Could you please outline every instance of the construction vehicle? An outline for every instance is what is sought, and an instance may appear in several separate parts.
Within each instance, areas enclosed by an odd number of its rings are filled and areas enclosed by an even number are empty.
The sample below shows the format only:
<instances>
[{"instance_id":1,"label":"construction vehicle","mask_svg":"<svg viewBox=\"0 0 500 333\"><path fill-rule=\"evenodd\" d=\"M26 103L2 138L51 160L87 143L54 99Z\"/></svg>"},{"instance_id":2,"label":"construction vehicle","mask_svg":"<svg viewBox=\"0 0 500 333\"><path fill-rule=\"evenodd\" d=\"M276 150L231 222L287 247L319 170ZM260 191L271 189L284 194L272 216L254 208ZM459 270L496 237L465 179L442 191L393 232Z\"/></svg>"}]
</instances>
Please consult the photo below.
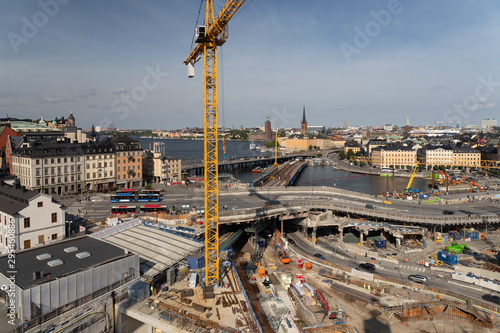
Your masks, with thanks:
<instances>
[{"instance_id":1,"label":"construction vehicle","mask_svg":"<svg viewBox=\"0 0 500 333\"><path fill-rule=\"evenodd\" d=\"M474 186L479 189L483 192L484 192L484 189L478 185L478 184L473 181L470 181L470 189L469 193L472 193L473 186Z\"/></svg>"},{"instance_id":2,"label":"construction vehicle","mask_svg":"<svg viewBox=\"0 0 500 333\"><path fill-rule=\"evenodd\" d=\"M335 319L336 317L336 313L332 311L327 302L323 296L320 290L316 289L314 292L316 297L321 304L326 313L327 317L331 319Z\"/></svg>"},{"instance_id":3,"label":"construction vehicle","mask_svg":"<svg viewBox=\"0 0 500 333\"><path fill-rule=\"evenodd\" d=\"M276 242L279 242L279 244L281 248L282 254L280 257L280 259L283 264L287 264L291 262L290 256L286 255L286 252L281 241L280 235L277 229L275 231L275 239L274 244L276 247Z\"/></svg>"},{"instance_id":4,"label":"construction vehicle","mask_svg":"<svg viewBox=\"0 0 500 333\"><path fill-rule=\"evenodd\" d=\"M450 246L446 246L445 249L446 252L451 253L459 254L461 253L468 248L466 244L459 244L456 242L452 242Z\"/></svg>"},{"instance_id":5,"label":"construction vehicle","mask_svg":"<svg viewBox=\"0 0 500 333\"><path fill-rule=\"evenodd\" d=\"M217 47L223 45L228 37L227 26L229 21L246 0L227 0L216 17L214 16L213 5L213 0L206 0L206 6L204 16L204 23L196 27L195 36L196 45L192 49L188 57L184 61L188 69L188 77L194 77L194 64L203 57L204 75L203 79L204 93L204 183L205 230L205 286L219 285L219 220L218 213L219 209L218 200L218 128L217 113L218 107L217 94Z\"/></svg>"},{"instance_id":6,"label":"construction vehicle","mask_svg":"<svg viewBox=\"0 0 500 333\"><path fill-rule=\"evenodd\" d=\"M420 190L416 189L411 189L411 185L414 179L416 172L419 163L417 161L414 168L408 184L404 191L405 194L416 194L420 193Z\"/></svg>"}]
</instances>

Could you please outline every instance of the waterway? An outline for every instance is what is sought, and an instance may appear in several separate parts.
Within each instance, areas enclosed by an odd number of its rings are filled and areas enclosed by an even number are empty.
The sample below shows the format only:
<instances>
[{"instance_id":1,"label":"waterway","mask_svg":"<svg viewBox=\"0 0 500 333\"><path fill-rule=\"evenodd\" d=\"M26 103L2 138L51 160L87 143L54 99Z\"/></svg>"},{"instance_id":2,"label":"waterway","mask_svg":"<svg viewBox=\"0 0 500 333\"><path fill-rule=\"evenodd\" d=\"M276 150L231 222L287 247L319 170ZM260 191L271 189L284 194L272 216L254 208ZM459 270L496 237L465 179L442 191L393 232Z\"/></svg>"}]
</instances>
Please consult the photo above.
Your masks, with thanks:
<instances>
[{"instance_id":1,"label":"waterway","mask_svg":"<svg viewBox=\"0 0 500 333\"><path fill-rule=\"evenodd\" d=\"M374 195L387 192L387 185L389 185L389 192L393 192L393 181L392 177L385 177L353 173L334 169L330 166L317 166L315 167L307 167L296 180L295 186L330 186ZM163 142L166 156L180 157L183 163L201 163L203 159L203 140L162 139L136 138L144 149L151 149L154 142ZM269 152L260 152L260 150L250 150L250 141L226 141L226 159L237 158L245 156L254 156L273 155ZM243 182L250 182L262 174L256 173L252 173L251 169L232 171L232 173L237 179ZM424 192L429 191L430 180L414 179L412 186L413 189L418 189ZM409 178L394 177L394 187L397 192L402 192L407 186ZM223 159L222 143L220 141L219 148L219 158Z\"/></svg>"}]
</instances>

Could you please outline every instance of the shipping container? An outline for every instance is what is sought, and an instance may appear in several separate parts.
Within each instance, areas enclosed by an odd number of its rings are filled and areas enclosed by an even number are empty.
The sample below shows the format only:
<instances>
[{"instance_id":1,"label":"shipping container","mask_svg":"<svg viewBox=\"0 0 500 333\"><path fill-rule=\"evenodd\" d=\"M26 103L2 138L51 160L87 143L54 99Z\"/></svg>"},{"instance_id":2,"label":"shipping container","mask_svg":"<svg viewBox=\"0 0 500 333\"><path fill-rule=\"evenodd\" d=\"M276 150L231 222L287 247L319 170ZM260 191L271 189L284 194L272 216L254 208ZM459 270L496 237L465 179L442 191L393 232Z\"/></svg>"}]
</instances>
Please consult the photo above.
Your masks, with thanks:
<instances>
[{"instance_id":1,"label":"shipping container","mask_svg":"<svg viewBox=\"0 0 500 333\"><path fill-rule=\"evenodd\" d=\"M197 283L197 273L192 273L188 276L190 276L189 280L189 284L188 287L191 288L195 288Z\"/></svg>"},{"instance_id":2,"label":"shipping container","mask_svg":"<svg viewBox=\"0 0 500 333\"><path fill-rule=\"evenodd\" d=\"M471 232L467 231L466 233L465 231L465 237L463 238L471 238Z\"/></svg>"},{"instance_id":3,"label":"shipping container","mask_svg":"<svg viewBox=\"0 0 500 333\"><path fill-rule=\"evenodd\" d=\"M205 267L205 264L204 255L198 254L194 254L187 257L187 264L190 269L195 270L201 269Z\"/></svg>"},{"instance_id":4,"label":"shipping container","mask_svg":"<svg viewBox=\"0 0 500 333\"><path fill-rule=\"evenodd\" d=\"M453 235L453 241L457 241L461 239L461 234L457 232L456 231Z\"/></svg>"},{"instance_id":5,"label":"shipping container","mask_svg":"<svg viewBox=\"0 0 500 333\"><path fill-rule=\"evenodd\" d=\"M376 248L385 248L387 247L387 243L386 240L374 240Z\"/></svg>"},{"instance_id":6,"label":"shipping container","mask_svg":"<svg viewBox=\"0 0 500 333\"><path fill-rule=\"evenodd\" d=\"M441 243L443 240L443 239L442 235L438 234L437 233L434 237L434 241L437 243Z\"/></svg>"},{"instance_id":7,"label":"shipping container","mask_svg":"<svg viewBox=\"0 0 500 333\"><path fill-rule=\"evenodd\" d=\"M500 251L499 250L497 254L497 258L500 262Z\"/></svg>"},{"instance_id":8,"label":"shipping container","mask_svg":"<svg viewBox=\"0 0 500 333\"><path fill-rule=\"evenodd\" d=\"M479 233L478 231L475 231L471 232L471 239L479 239Z\"/></svg>"},{"instance_id":9,"label":"shipping container","mask_svg":"<svg viewBox=\"0 0 500 333\"><path fill-rule=\"evenodd\" d=\"M448 242L449 237L448 239L448 237L450 236L446 235L441 236L443 237L443 242Z\"/></svg>"},{"instance_id":10,"label":"shipping container","mask_svg":"<svg viewBox=\"0 0 500 333\"><path fill-rule=\"evenodd\" d=\"M439 251L438 254L438 259L442 261L444 263L452 266L453 265L457 265L457 256L453 254L450 254L445 251Z\"/></svg>"}]
</instances>

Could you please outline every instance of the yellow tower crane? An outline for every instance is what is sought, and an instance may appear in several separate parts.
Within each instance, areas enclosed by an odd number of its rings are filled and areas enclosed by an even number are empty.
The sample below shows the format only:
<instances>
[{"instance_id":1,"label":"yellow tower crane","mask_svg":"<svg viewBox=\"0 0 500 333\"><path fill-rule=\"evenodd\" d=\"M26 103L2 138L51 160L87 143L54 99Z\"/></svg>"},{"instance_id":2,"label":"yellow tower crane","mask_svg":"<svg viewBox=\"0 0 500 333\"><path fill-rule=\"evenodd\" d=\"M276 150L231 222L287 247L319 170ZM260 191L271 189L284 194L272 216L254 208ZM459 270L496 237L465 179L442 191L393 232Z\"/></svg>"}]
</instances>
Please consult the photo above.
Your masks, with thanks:
<instances>
[{"instance_id":1,"label":"yellow tower crane","mask_svg":"<svg viewBox=\"0 0 500 333\"><path fill-rule=\"evenodd\" d=\"M198 26L195 31L197 43L184 62L188 67L188 77L194 77L194 65L200 58L203 53L204 75L203 81L204 87L204 158L205 200L205 286L219 285L219 250L218 227L218 138L217 111L217 47L223 45L227 38L227 23L246 0L228 0L214 19L213 4L212 0L206 0L206 6L204 22L204 26Z\"/></svg>"}]
</instances>

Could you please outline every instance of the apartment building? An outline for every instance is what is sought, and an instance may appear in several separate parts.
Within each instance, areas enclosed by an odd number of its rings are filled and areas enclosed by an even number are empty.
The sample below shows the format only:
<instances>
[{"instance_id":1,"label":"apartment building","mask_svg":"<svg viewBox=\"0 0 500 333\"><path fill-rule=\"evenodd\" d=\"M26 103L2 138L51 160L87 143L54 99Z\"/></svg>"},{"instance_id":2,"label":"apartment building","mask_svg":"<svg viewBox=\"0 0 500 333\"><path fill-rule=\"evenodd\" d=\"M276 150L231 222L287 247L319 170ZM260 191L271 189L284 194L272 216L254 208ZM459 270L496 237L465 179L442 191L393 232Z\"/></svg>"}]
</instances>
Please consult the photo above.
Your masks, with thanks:
<instances>
[{"instance_id":1,"label":"apartment building","mask_svg":"<svg viewBox=\"0 0 500 333\"><path fill-rule=\"evenodd\" d=\"M425 161L427 168L432 168L433 166L446 165L452 165L453 163L454 155L452 147L429 147L425 149Z\"/></svg>"},{"instance_id":2,"label":"apartment building","mask_svg":"<svg viewBox=\"0 0 500 333\"><path fill-rule=\"evenodd\" d=\"M121 188L125 188L138 187L142 185L142 158L143 150L138 141L128 137L115 137L110 139L111 142L115 151L115 163L116 187Z\"/></svg>"},{"instance_id":3,"label":"apartment building","mask_svg":"<svg viewBox=\"0 0 500 333\"><path fill-rule=\"evenodd\" d=\"M25 250L35 246L41 245L65 238L65 210L64 206L58 203L54 202L50 196L36 192L27 190L18 183L12 186L0 181L0 252L5 253L14 246L14 250Z\"/></svg>"},{"instance_id":4,"label":"apartment building","mask_svg":"<svg viewBox=\"0 0 500 333\"><path fill-rule=\"evenodd\" d=\"M176 182L181 180L182 166L181 162L181 158L175 157L168 157L158 152L145 151L143 155L143 167L144 179L149 182Z\"/></svg>"},{"instance_id":5,"label":"apartment building","mask_svg":"<svg viewBox=\"0 0 500 333\"><path fill-rule=\"evenodd\" d=\"M388 168L391 166L398 168L404 168L408 166L415 166L417 159L417 149L412 148L414 147L399 145L388 145L390 146L381 147L380 154L380 160L381 168ZM377 148L373 149L376 150Z\"/></svg>"},{"instance_id":6,"label":"apartment building","mask_svg":"<svg viewBox=\"0 0 500 333\"><path fill-rule=\"evenodd\" d=\"M36 190L46 194L56 194L75 193L83 191L85 187L85 175L84 152L81 144L73 144L66 142L44 142L37 141L33 142L24 142L16 149L12 151L12 175L18 177L21 185L30 190Z\"/></svg>"},{"instance_id":7,"label":"apartment building","mask_svg":"<svg viewBox=\"0 0 500 333\"><path fill-rule=\"evenodd\" d=\"M453 165L458 166L475 167L479 167L481 164L481 155L480 151L472 148L463 146L463 147L453 149Z\"/></svg>"},{"instance_id":8,"label":"apartment building","mask_svg":"<svg viewBox=\"0 0 500 333\"><path fill-rule=\"evenodd\" d=\"M115 152L113 144L108 140L94 143L84 144L82 145L85 161L85 188L94 191L100 191L115 187Z\"/></svg>"},{"instance_id":9,"label":"apartment building","mask_svg":"<svg viewBox=\"0 0 500 333\"><path fill-rule=\"evenodd\" d=\"M348 141L346 141L343 148L345 153L348 154L346 153L350 150L354 153L360 152L361 150L360 144L356 141L352 140Z\"/></svg>"}]
</instances>

